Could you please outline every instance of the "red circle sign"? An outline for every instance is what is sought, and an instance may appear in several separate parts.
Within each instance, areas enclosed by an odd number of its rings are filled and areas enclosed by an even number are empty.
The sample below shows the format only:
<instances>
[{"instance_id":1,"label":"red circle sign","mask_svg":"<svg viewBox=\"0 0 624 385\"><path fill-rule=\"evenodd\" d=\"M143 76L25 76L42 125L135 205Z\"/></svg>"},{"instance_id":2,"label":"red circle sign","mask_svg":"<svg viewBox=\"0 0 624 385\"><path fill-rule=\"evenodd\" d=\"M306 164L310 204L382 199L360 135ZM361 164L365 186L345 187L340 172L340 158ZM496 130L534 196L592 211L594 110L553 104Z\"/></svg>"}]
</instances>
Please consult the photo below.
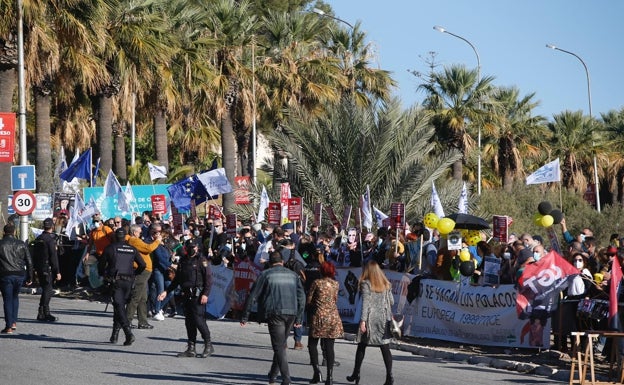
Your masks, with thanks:
<instances>
[{"instance_id":1,"label":"red circle sign","mask_svg":"<svg viewBox=\"0 0 624 385\"><path fill-rule=\"evenodd\" d=\"M14 210L17 214L22 216L29 215L33 212L36 207L36 197L32 192L25 190L15 192L12 201L12 205Z\"/></svg>"}]
</instances>

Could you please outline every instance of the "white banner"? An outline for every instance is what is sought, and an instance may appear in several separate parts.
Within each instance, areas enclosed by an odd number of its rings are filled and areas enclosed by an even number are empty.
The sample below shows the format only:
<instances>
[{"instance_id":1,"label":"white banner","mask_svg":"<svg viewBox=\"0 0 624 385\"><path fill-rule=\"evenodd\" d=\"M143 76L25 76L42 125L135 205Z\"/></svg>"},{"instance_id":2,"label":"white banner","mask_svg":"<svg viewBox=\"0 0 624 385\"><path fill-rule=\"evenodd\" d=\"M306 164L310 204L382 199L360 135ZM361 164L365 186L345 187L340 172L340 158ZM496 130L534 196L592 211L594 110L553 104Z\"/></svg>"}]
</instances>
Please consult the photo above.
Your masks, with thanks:
<instances>
[{"instance_id":1,"label":"white banner","mask_svg":"<svg viewBox=\"0 0 624 385\"><path fill-rule=\"evenodd\" d=\"M540 347L549 348L550 318L542 326L538 320L532 324L529 320L519 320L516 311L516 291L513 285L501 285L497 287L479 286L461 286L454 282L435 280L421 280L420 285L420 294L413 302L404 308L405 324L404 328L406 335L490 346L525 347Z\"/></svg>"},{"instance_id":2,"label":"white banner","mask_svg":"<svg viewBox=\"0 0 624 385\"><path fill-rule=\"evenodd\" d=\"M211 266L212 278L212 285L206 306L206 312L219 319L223 318L229 310L234 298L233 297L233 280L234 274L233 270L229 269L223 264L217 266L213 265Z\"/></svg>"}]
</instances>

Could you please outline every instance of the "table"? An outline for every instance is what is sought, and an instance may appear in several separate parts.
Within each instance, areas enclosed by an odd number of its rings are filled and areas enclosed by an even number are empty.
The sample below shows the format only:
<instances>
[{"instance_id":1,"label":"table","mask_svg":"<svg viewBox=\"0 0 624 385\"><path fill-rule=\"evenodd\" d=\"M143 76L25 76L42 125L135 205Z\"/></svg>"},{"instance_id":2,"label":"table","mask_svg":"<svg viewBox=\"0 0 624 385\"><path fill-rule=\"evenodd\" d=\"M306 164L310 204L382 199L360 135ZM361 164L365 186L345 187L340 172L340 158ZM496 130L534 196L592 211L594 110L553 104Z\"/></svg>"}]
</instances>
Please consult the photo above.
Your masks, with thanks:
<instances>
[{"instance_id":1,"label":"table","mask_svg":"<svg viewBox=\"0 0 624 385\"><path fill-rule=\"evenodd\" d=\"M575 340L573 350L571 367L569 384L585 384L588 368L590 375L590 384L594 385L611 384L615 383L624 384L624 367L622 364L622 358L618 351L619 339L624 337L624 332L610 331L596 331L592 330L583 332L573 332L571 333ZM613 366L617 363L617 373L619 373L619 382L614 382L596 381L595 374L593 348L593 340L599 337L613 338L610 355L610 366L609 375L613 379ZM582 337L586 337L586 343L584 351L582 350ZM578 372L578 379L574 378Z\"/></svg>"}]
</instances>

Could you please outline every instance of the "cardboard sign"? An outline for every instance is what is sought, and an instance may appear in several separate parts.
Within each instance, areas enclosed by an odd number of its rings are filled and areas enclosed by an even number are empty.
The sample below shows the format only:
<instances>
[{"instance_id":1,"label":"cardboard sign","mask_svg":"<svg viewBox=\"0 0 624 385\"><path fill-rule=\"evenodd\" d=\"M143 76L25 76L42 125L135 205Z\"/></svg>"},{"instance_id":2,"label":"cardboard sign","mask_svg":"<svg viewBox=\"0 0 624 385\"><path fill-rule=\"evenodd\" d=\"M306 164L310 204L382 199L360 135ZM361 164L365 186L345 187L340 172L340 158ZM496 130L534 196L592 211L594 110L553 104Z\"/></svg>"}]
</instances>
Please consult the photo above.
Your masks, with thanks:
<instances>
[{"instance_id":1,"label":"cardboard sign","mask_svg":"<svg viewBox=\"0 0 624 385\"><path fill-rule=\"evenodd\" d=\"M230 237L234 237L236 234L237 221L237 217L236 214L229 214L227 215L226 216L226 234Z\"/></svg>"},{"instance_id":2,"label":"cardboard sign","mask_svg":"<svg viewBox=\"0 0 624 385\"><path fill-rule=\"evenodd\" d=\"M212 220L220 219L221 217L219 208L215 205L212 204L210 205L209 206L207 215L207 219Z\"/></svg>"},{"instance_id":3,"label":"cardboard sign","mask_svg":"<svg viewBox=\"0 0 624 385\"><path fill-rule=\"evenodd\" d=\"M0 162L13 162L14 154L15 128L16 117L15 113L0 113Z\"/></svg>"},{"instance_id":4,"label":"cardboard sign","mask_svg":"<svg viewBox=\"0 0 624 385\"><path fill-rule=\"evenodd\" d=\"M236 176L234 179L235 186L234 191L235 200L235 204L250 204L251 202L249 192L250 192L251 180L250 176Z\"/></svg>"},{"instance_id":5,"label":"cardboard sign","mask_svg":"<svg viewBox=\"0 0 624 385\"><path fill-rule=\"evenodd\" d=\"M162 194L155 194L157 195L152 195L151 198L152 210L153 214L163 214L167 213L167 209L166 200L165 196Z\"/></svg>"},{"instance_id":6,"label":"cardboard sign","mask_svg":"<svg viewBox=\"0 0 624 385\"><path fill-rule=\"evenodd\" d=\"M313 215L314 213L313 222L313 226L319 227L321 225L322 217L322 203L316 203L314 206L314 210Z\"/></svg>"},{"instance_id":7,"label":"cardboard sign","mask_svg":"<svg viewBox=\"0 0 624 385\"><path fill-rule=\"evenodd\" d=\"M405 227L405 203L391 203L391 213L390 217L391 221L390 224L393 229L401 229Z\"/></svg>"},{"instance_id":8,"label":"cardboard sign","mask_svg":"<svg viewBox=\"0 0 624 385\"><path fill-rule=\"evenodd\" d=\"M269 202L268 211L268 223L271 224L276 225L280 225L281 223L281 207L280 203L276 202Z\"/></svg>"},{"instance_id":9,"label":"cardboard sign","mask_svg":"<svg viewBox=\"0 0 624 385\"><path fill-rule=\"evenodd\" d=\"M288 199L288 217L290 221L300 221L302 217L302 198L300 197L295 197Z\"/></svg>"},{"instance_id":10,"label":"cardboard sign","mask_svg":"<svg viewBox=\"0 0 624 385\"><path fill-rule=\"evenodd\" d=\"M499 215L493 215L493 239L503 243L508 243L509 227L511 223L511 217L507 216Z\"/></svg>"}]
</instances>

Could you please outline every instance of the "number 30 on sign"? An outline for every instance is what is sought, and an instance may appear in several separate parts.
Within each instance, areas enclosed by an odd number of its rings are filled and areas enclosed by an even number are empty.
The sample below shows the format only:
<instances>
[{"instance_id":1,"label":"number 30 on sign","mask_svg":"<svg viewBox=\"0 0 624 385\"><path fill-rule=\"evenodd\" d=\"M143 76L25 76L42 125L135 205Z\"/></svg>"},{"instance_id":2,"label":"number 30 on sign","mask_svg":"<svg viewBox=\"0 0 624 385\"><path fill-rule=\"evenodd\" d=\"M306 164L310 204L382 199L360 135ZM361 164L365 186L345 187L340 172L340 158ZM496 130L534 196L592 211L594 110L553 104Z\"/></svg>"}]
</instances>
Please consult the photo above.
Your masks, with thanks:
<instances>
[{"instance_id":1,"label":"number 30 on sign","mask_svg":"<svg viewBox=\"0 0 624 385\"><path fill-rule=\"evenodd\" d=\"M12 204L13 208L18 215L29 215L33 212L36 207L36 199L33 193L25 190L15 192L13 197Z\"/></svg>"}]
</instances>

